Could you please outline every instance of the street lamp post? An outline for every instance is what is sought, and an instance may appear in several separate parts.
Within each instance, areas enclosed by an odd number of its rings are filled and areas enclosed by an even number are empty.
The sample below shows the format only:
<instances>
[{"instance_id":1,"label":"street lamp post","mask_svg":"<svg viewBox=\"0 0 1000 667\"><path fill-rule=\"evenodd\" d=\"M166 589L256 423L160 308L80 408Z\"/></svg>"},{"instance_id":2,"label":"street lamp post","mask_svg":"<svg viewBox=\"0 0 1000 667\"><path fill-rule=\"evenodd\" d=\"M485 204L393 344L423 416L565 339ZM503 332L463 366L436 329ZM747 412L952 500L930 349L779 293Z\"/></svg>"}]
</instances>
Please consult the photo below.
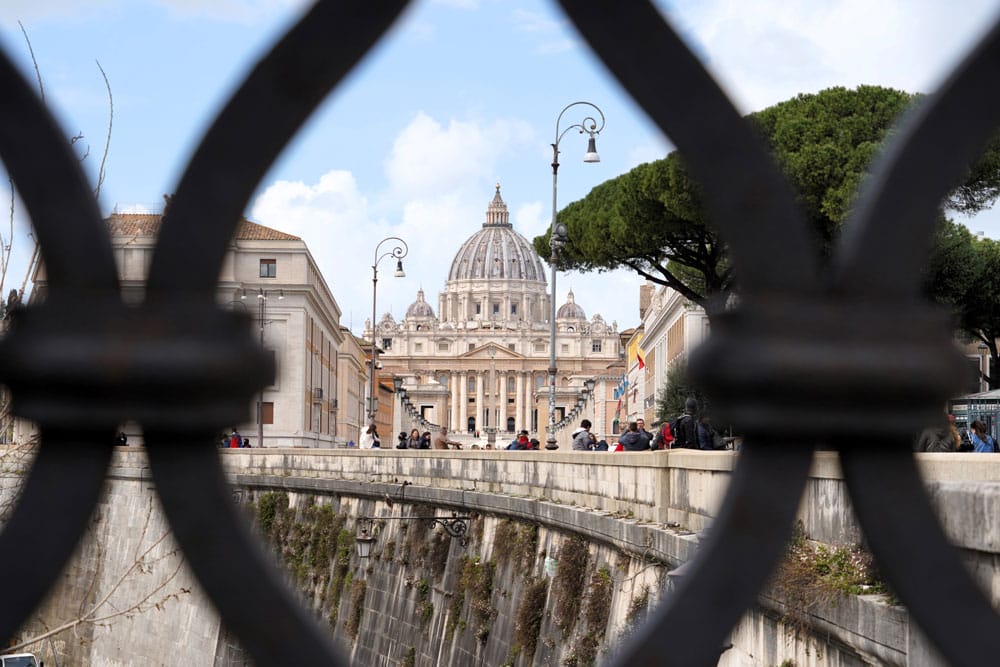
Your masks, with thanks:
<instances>
[{"instance_id":1,"label":"street lamp post","mask_svg":"<svg viewBox=\"0 0 1000 667\"><path fill-rule=\"evenodd\" d=\"M376 304L378 273L378 264L384 258L390 256L397 260L397 266L393 277L405 277L402 262L402 258L408 254L408 245L399 237L390 236L380 241L375 248L373 266L373 277L372 328L372 338L371 342L372 348L369 387L368 418L370 424L375 423L376 405L375 379L377 370L377 335ZM380 255L379 251L383 244L390 241L395 241L401 244Z\"/></svg>"},{"instance_id":2,"label":"street lamp post","mask_svg":"<svg viewBox=\"0 0 1000 667\"><path fill-rule=\"evenodd\" d=\"M259 287L257 297L258 303L259 341L262 348L264 347L264 327L267 322L266 317L266 306L268 295L273 294L276 290L265 290ZM257 447L264 447L263 430L263 417L264 389L262 386L258 394L257 409ZM283 289L278 289L278 300L284 300ZM246 290L242 289L241 300L246 300Z\"/></svg>"},{"instance_id":3,"label":"street lamp post","mask_svg":"<svg viewBox=\"0 0 1000 667\"><path fill-rule=\"evenodd\" d=\"M549 398L549 424L547 442L547 447L552 448L556 447L555 426L556 350L556 285L557 265L560 253L567 240L565 225L557 224L557 184L559 144L563 136L572 129L578 129L580 134L587 133L589 137L587 150L582 161L589 163L599 162L600 158L596 150L596 137L604 128L605 118L601 109L592 103L585 101L578 101L567 105L557 117L555 140L553 144L552 179L552 207L550 237L550 249L551 283L552 287L550 321ZM581 104L591 108L600 116L600 123L592 116L586 115L581 122L572 124L560 131L561 120L566 111Z\"/></svg>"}]
</instances>

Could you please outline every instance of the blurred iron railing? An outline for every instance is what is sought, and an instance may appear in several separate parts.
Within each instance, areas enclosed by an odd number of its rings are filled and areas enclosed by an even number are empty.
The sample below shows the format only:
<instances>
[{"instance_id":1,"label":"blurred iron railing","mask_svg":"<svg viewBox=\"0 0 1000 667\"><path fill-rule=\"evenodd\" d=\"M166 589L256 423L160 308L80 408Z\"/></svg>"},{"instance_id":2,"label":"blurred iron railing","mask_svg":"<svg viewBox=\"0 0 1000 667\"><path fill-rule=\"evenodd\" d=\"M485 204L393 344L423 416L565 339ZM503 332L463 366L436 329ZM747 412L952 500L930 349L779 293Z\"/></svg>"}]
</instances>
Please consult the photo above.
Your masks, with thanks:
<instances>
[{"instance_id":1,"label":"blurred iron railing","mask_svg":"<svg viewBox=\"0 0 1000 667\"><path fill-rule=\"evenodd\" d=\"M725 637L755 598L783 551L817 441L838 448L860 522L889 582L942 654L955 665L990 665L1000 653L1000 624L988 601L966 573L935 519L913 462L910 435L939 416L940 405L960 384L963 363L951 343L948 319L919 299L919 270L928 253L937 206L1000 122L1000 32L995 28L906 123L876 167L835 251L831 269L823 269L790 189L747 124L651 2L560 1L568 15L606 66L678 148L707 194L712 216L731 249L741 288L740 306L723 317L690 366L748 437L713 531L677 591L617 655L618 664L714 665ZM244 419L253 394L273 377L273 364L254 342L247 322L216 307L213 297L222 257L250 196L273 161L319 104L382 36L407 4L402 0L339 2L321 0L262 59L214 122L185 171L163 222L143 305L129 309L121 302L110 242L96 203L63 134L5 54L0 55L0 153L36 227L50 282L46 301L23 310L0 346L0 380L12 390L14 412L39 423L43 442L16 510L0 537L0 636L11 636L35 609L72 553L99 497L117 425L129 419L142 423L158 495L188 562L230 629L258 664L347 664L337 647L284 586L234 509L215 449L214 433ZM875 399L881 407L877 422L868 408Z\"/></svg>"}]
</instances>

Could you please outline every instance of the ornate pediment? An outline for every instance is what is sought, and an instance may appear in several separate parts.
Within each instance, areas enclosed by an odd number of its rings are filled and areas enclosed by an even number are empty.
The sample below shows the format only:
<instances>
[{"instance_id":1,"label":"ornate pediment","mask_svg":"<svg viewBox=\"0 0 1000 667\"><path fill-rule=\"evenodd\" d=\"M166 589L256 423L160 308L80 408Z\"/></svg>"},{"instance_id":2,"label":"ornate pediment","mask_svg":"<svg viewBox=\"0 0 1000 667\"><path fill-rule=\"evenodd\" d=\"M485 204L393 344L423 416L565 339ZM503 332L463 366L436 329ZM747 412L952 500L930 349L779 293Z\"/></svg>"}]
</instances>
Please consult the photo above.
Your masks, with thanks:
<instances>
[{"instance_id":1,"label":"ornate pediment","mask_svg":"<svg viewBox=\"0 0 1000 667\"><path fill-rule=\"evenodd\" d=\"M495 361L517 359L525 359L524 356L503 346L492 343L491 342L462 354L459 358L466 360L475 359L481 359L490 360L491 358ZM493 351L493 357L490 356L491 350Z\"/></svg>"}]
</instances>

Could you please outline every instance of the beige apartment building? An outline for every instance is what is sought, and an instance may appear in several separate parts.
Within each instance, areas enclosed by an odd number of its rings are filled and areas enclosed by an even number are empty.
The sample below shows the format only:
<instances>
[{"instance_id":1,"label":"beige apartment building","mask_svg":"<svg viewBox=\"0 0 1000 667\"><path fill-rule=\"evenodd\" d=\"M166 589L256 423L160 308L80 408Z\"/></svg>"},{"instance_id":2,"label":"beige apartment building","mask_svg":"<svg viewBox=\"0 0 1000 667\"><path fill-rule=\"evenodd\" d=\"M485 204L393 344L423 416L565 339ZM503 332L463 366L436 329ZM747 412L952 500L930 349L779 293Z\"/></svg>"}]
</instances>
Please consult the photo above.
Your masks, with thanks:
<instances>
[{"instance_id":1,"label":"beige apartment building","mask_svg":"<svg viewBox=\"0 0 1000 667\"><path fill-rule=\"evenodd\" d=\"M350 403L346 410L350 424L340 425L340 397L350 401L362 391L364 375L364 357L351 335L340 327L340 310L303 239L247 220L241 220L225 256L219 278L217 296L220 307L245 313L265 348L273 352L276 366L276 379L249 408L250 420L244 424L220 425L227 430L234 427L256 447L261 446L260 433L265 447L332 447L357 438L357 407ZM113 213L107 220L125 302L138 304L143 299L146 280L162 218L161 214ZM43 266L35 270L35 294L44 294L46 280ZM141 426L132 424L126 426L130 444L141 443ZM346 353L340 353L346 341Z\"/></svg>"}]
</instances>

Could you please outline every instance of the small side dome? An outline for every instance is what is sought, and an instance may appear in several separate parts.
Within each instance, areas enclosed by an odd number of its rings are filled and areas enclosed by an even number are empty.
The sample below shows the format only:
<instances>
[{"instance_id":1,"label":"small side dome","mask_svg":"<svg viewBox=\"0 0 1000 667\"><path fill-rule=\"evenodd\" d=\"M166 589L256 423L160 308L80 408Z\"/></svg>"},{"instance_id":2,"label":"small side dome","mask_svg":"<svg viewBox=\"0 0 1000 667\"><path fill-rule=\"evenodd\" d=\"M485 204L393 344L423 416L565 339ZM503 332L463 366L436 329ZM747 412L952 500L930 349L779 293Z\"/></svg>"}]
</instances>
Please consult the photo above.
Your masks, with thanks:
<instances>
[{"instance_id":1,"label":"small side dome","mask_svg":"<svg viewBox=\"0 0 1000 667\"><path fill-rule=\"evenodd\" d=\"M556 316L557 319L580 319L585 320L586 316L582 307L575 303L574 292L570 290L567 296L567 302L558 309Z\"/></svg>"},{"instance_id":2,"label":"small side dome","mask_svg":"<svg viewBox=\"0 0 1000 667\"><path fill-rule=\"evenodd\" d=\"M417 300L409 306L406 312L406 318L434 318L434 313L432 307L425 300L425 295L423 290L419 288L417 295Z\"/></svg>"}]
</instances>

